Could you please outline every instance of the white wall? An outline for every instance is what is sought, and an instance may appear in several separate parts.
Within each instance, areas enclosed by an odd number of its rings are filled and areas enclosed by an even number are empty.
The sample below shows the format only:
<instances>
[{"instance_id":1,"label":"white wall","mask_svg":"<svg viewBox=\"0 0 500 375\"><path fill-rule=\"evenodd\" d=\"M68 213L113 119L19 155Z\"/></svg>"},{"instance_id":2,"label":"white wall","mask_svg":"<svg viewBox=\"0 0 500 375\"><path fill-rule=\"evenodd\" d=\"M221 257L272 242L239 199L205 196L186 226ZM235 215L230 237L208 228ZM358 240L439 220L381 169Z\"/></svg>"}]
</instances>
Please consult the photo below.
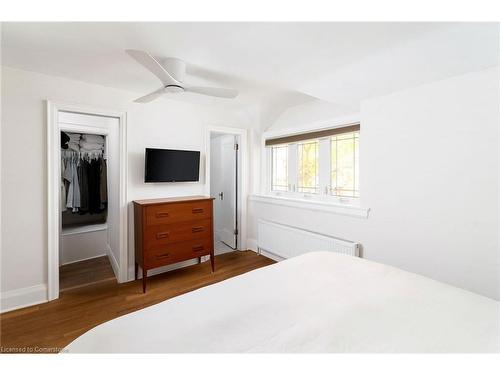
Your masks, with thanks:
<instances>
[{"instance_id":1,"label":"white wall","mask_svg":"<svg viewBox=\"0 0 500 375\"><path fill-rule=\"evenodd\" d=\"M204 194L204 167L200 173L201 181L197 183L171 184L143 184L144 148L153 146L192 149L204 151L204 128L207 124L235 127L248 127L252 125L249 116L241 115L239 111L192 104L176 100L161 99L146 105L132 103L138 94L61 78L4 67L2 67L2 164L1 177L2 189L1 202L2 242L1 283L2 296L13 298L36 287L36 298L43 296L47 280L46 215L47 210L46 201L46 119L45 100L47 99L128 112L128 201L135 199L183 195ZM133 250L133 219L129 214L129 248ZM129 251L129 269L133 269L133 251Z\"/></svg>"},{"instance_id":2,"label":"white wall","mask_svg":"<svg viewBox=\"0 0 500 375\"><path fill-rule=\"evenodd\" d=\"M372 209L368 219L357 218L251 201L249 208L249 238L257 239L256 224L259 217L360 242L363 246L363 257L389 264L500 300L498 269L499 260L498 221L499 184L498 180L499 71L497 67L432 83L361 102L360 173L361 205Z\"/></svg>"},{"instance_id":3,"label":"white wall","mask_svg":"<svg viewBox=\"0 0 500 375\"><path fill-rule=\"evenodd\" d=\"M59 264L62 265L96 257L107 255L108 231L104 224L104 229L73 233L69 232L64 233L61 235Z\"/></svg>"}]
</instances>

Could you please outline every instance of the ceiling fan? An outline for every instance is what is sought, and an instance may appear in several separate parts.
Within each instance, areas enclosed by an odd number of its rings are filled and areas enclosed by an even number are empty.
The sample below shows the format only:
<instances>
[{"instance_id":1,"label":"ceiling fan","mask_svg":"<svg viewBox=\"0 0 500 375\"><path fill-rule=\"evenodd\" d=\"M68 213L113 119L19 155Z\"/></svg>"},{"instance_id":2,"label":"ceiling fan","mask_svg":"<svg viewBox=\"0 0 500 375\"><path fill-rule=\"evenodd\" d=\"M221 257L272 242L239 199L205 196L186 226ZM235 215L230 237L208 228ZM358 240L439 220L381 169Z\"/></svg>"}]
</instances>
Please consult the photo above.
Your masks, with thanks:
<instances>
[{"instance_id":1,"label":"ceiling fan","mask_svg":"<svg viewBox=\"0 0 500 375\"><path fill-rule=\"evenodd\" d=\"M188 92L222 98L234 98L238 95L238 91L233 89L193 86L188 85L183 82L186 65L184 61L178 59L172 58L165 59L162 64L147 52L138 50L128 49L125 51L139 63L152 73L162 82L163 86L151 93L137 99L133 102L142 103L148 103L167 93L177 93Z\"/></svg>"}]
</instances>

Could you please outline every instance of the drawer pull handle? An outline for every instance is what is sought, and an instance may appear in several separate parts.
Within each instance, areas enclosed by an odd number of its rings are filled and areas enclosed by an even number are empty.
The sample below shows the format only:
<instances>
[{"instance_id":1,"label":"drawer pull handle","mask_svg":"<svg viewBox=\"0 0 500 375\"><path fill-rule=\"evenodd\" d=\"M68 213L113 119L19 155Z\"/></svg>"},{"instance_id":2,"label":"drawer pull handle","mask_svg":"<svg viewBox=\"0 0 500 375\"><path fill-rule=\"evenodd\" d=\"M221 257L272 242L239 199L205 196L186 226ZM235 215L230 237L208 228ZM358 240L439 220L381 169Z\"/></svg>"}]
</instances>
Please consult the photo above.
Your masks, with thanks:
<instances>
[{"instance_id":1,"label":"drawer pull handle","mask_svg":"<svg viewBox=\"0 0 500 375\"><path fill-rule=\"evenodd\" d=\"M204 211L204 209L202 208L193 208L192 211L192 213L196 214L197 213L203 213Z\"/></svg>"},{"instance_id":2,"label":"drawer pull handle","mask_svg":"<svg viewBox=\"0 0 500 375\"><path fill-rule=\"evenodd\" d=\"M157 218L162 218L169 217L169 213L167 212L157 212L156 215Z\"/></svg>"},{"instance_id":3,"label":"drawer pull handle","mask_svg":"<svg viewBox=\"0 0 500 375\"><path fill-rule=\"evenodd\" d=\"M193 251L200 251L204 250L204 246L202 245L198 246L194 246L192 247Z\"/></svg>"},{"instance_id":4,"label":"drawer pull handle","mask_svg":"<svg viewBox=\"0 0 500 375\"><path fill-rule=\"evenodd\" d=\"M166 253L157 255L156 256L157 259L161 259L169 257L169 253Z\"/></svg>"},{"instance_id":5,"label":"drawer pull handle","mask_svg":"<svg viewBox=\"0 0 500 375\"><path fill-rule=\"evenodd\" d=\"M192 233L200 232L204 231L204 227L202 226L198 226L200 227L193 227L192 229Z\"/></svg>"},{"instance_id":6,"label":"drawer pull handle","mask_svg":"<svg viewBox=\"0 0 500 375\"><path fill-rule=\"evenodd\" d=\"M156 234L156 238L159 239L168 238L169 236L169 232L160 232Z\"/></svg>"}]
</instances>

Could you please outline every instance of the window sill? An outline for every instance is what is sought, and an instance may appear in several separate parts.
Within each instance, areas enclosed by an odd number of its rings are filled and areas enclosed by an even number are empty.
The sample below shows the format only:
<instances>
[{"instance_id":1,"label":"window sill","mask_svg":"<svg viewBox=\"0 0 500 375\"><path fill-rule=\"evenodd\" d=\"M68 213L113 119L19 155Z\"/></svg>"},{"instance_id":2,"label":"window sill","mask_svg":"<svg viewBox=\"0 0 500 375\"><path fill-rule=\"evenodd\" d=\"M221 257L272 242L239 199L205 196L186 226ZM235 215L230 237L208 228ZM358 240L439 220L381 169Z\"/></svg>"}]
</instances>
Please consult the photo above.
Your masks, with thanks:
<instances>
[{"instance_id":1,"label":"window sill","mask_svg":"<svg viewBox=\"0 0 500 375\"><path fill-rule=\"evenodd\" d=\"M369 208L362 208L354 205L310 200L285 197L281 197L268 195L255 194L249 196L249 200L258 202L285 206L325 212L348 216L362 218L367 218L370 210Z\"/></svg>"}]
</instances>

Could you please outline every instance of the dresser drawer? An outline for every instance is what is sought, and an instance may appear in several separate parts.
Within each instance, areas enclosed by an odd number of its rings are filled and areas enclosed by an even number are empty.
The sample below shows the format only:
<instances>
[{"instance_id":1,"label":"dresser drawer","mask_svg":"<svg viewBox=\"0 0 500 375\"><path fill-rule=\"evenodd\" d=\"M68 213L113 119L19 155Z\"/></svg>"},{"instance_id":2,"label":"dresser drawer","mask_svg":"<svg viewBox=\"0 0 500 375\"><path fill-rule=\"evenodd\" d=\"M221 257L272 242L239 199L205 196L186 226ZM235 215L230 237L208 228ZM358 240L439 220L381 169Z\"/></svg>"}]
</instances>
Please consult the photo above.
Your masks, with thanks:
<instances>
[{"instance_id":1,"label":"dresser drawer","mask_svg":"<svg viewBox=\"0 0 500 375\"><path fill-rule=\"evenodd\" d=\"M150 206L146 208L146 225L150 225L167 224L185 221L210 218L212 215L212 200L206 200L204 201L186 202L170 204L162 204Z\"/></svg>"},{"instance_id":2,"label":"dresser drawer","mask_svg":"<svg viewBox=\"0 0 500 375\"><path fill-rule=\"evenodd\" d=\"M211 238L211 229L212 231L211 219L203 219L205 220L200 220L170 224L158 225L146 227L143 238L145 252L152 246L158 244L169 244L183 241L206 238Z\"/></svg>"},{"instance_id":3,"label":"dresser drawer","mask_svg":"<svg viewBox=\"0 0 500 375\"><path fill-rule=\"evenodd\" d=\"M210 238L203 238L205 239L187 241L166 245L158 244L151 247L144 255L144 260L146 267L151 268L157 267L183 261L210 254L212 250L213 245Z\"/></svg>"}]
</instances>

